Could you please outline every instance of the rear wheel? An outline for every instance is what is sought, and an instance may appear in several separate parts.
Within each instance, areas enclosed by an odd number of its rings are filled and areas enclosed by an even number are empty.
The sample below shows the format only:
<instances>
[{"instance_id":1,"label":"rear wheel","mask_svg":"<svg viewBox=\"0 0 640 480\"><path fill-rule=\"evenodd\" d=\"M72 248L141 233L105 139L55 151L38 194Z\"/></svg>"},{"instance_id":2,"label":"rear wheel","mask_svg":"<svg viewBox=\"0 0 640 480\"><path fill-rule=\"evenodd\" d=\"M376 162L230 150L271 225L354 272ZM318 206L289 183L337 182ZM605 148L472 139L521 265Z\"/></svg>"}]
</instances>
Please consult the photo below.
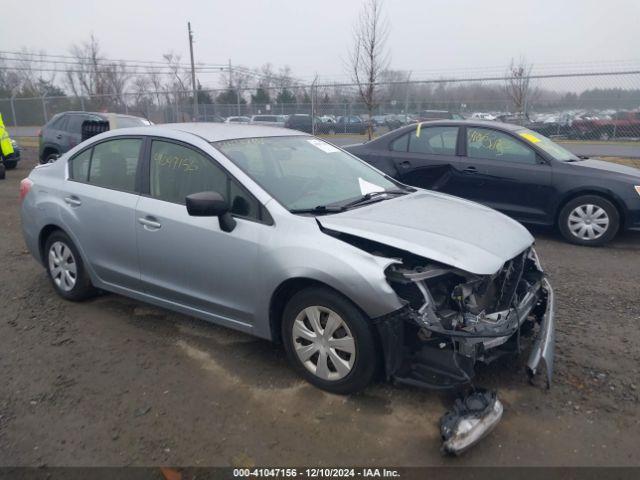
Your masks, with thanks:
<instances>
[{"instance_id":1,"label":"rear wheel","mask_svg":"<svg viewBox=\"0 0 640 480\"><path fill-rule=\"evenodd\" d=\"M4 165L6 169L6 170L10 170L15 169L17 165L17 161L13 160L14 161L4 161Z\"/></svg>"},{"instance_id":2,"label":"rear wheel","mask_svg":"<svg viewBox=\"0 0 640 480\"><path fill-rule=\"evenodd\" d=\"M378 361L375 340L368 320L357 307L344 297L326 288L313 287L304 290L293 296L285 308L282 325L282 333L285 349L289 360L310 383L329 392L343 394L353 393L363 389L370 383L376 372Z\"/></svg>"},{"instance_id":3,"label":"rear wheel","mask_svg":"<svg viewBox=\"0 0 640 480\"><path fill-rule=\"evenodd\" d=\"M68 300L77 301L83 300L90 297L96 293L96 289L92 285L89 277L85 269L80 255L77 249L69 237L61 231L56 231L49 236L45 245L45 261L47 272L52 284L59 295Z\"/></svg>"},{"instance_id":4,"label":"rear wheel","mask_svg":"<svg viewBox=\"0 0 640 480\"><path fill-rule=\"evenodd\" d=\"M54 152L49 152L45 154L43 159L40 163L45 164L50 163L56 160L59 155L57 152L53 151Z\"/></svg>"},{"instance_id":5,"label":"rear wheel","mask_svg":"<svg viewBox=\"0 0 640 480\"><path fill-rule=\"evenodd\" d=\"M5 179L5 168L4 164L0 163L0 180Z\"/></svg>"},{"instance_id":6,"label":"rear wheel","mask_svg":"<svg viewBox=\"0 0 640 480\"><path fill-rule=\"evenodd\" d=\"M608 199L595 195L586 195L574 199L568 202L561 211L558 220L558 226L565 239L572 243L589 246L597 246L605 244L614 238L619 228L620 221L619 214L616 208Z\"/></svg>"}]
</instances>

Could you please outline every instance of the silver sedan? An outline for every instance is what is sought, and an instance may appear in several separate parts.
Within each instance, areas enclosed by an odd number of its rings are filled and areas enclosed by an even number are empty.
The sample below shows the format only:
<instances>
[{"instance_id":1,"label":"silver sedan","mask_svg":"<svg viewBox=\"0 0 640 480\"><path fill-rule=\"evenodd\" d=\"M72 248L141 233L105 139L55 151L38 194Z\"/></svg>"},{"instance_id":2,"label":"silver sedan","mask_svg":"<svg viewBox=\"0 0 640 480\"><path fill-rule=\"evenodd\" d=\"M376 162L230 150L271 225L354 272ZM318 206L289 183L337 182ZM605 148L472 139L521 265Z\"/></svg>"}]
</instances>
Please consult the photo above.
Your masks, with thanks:
<instances>
[{"instance_id":1,"label":"silver sedan","mask_svg":"<svg viewBox=\"0 0 640 480\"><path fill-rule=\"evenodd\" d=\"M118 293L281 343L293 365L312 383L331 392L348 393L364 388L378 374L411 385L449 387L469 382L479 361L488 362L503 354L520 352L522 339L530 335L534 342L528 365L532 376L542 364L551 380L554 328L553 293L532 247L533 239L522 225L486 207L440 193L407 187L326 141L299 132L272 127L214 124L174 124L108 131L78 145L54 163L37 167L21 182L23 232L30 252L46 269L54 289L65 299L77 301L90 297L98 289Z\"/></svg>"}]
</instances>

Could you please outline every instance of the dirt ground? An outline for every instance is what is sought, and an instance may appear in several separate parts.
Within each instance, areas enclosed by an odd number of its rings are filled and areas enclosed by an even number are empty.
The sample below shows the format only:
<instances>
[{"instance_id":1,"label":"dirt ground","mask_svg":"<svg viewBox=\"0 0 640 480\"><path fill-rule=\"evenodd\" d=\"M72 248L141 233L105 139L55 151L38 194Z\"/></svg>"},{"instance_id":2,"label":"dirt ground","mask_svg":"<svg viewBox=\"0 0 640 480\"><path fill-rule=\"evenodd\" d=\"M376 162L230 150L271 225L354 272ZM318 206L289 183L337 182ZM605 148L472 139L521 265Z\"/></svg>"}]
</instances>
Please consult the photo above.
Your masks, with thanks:
<instances>
[{"instance_id":1,"label":"dirt ground","mask_svg":"<svg viewBox=\"0 0 640 480\"><path fill-rule=\"evenodd\" d=\"M109 293L84 303L70 303L59 298L48 283L43 269L27 254L20 230L18 184L35 162L33 152L27 151L25 161L0 182L0 395L0 466L19 465L280 465L592 465L640 465L640 305L640 233L626 233L608 247L595 249L567 245L552 231L534 230L540 255L558 295L556 373L551 391L527 383L522 360L509 359L482 369L475 384L497 388L505 406L504 418L493 433L474 449L458 459L441 457L437 422L450 400L443 394L382 384L374 385L358 396L344 397L327 394L301 381L289 367L281 350L267 342Z\"/></svg>"}]
</instances>

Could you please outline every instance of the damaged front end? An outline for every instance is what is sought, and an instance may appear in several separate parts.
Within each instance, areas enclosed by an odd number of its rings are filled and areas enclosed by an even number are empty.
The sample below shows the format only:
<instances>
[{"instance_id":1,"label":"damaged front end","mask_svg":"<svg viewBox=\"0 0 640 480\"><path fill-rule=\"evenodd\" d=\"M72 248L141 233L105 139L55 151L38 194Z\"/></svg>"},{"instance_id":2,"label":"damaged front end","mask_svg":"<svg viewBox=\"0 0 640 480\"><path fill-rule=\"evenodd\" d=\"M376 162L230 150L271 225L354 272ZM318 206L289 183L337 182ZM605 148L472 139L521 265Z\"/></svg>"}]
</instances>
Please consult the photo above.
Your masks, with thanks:
<instances>
[{"instance_id":1,"label":"damaged front end","mask_svg":"<svg viewBox=\"0 0 640 480\"><path fill-rule=\"evenodd\" d=\"M499 271L491 275L477 275L408 254L386 269L387 281L405 304L402 309L375 320L385 354L385 369L387 377L401 383L427 388L450 388L469 383L474 375L474 367L477 362L488 363L507 353L521 353L525 337L537 336L526 367L532 378L543 364L546 370L546 384L550 386L553 369L554 339L554 295L533 248L529 248L505 263Z\"/></svg>"}]
</instances>

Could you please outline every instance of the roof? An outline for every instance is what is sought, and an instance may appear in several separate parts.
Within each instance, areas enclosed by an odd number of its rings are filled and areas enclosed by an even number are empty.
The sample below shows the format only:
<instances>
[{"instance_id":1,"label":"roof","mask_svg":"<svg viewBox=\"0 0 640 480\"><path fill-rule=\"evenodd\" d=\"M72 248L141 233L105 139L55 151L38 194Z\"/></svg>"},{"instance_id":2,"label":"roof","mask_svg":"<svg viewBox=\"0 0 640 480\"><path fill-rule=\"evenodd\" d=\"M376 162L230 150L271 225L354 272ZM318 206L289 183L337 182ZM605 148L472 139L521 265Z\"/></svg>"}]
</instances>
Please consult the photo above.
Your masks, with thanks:
<instances>
[{"instance_id":1,"label":"roof","mask_svg":"<svg viewBox=\"0 0 640 480\"><path fill-rule=\"evenodd\" d=\"M134 116L136 115L125 114L113 112L105 112L83 111L64 111L55 115L70 114L80 114L102 116L102 117L111 116L115 116L135 118L143 118L145 117Z\"/></svg>"},{"instance_id":2,"label":"roof","mask_svg":"<svg viewBox=\"0 0 640 480\"><path fill-rule=\"evenodd\" d=\"M433 120L413 123L386 133L368 143L380 142L382 144L390 139L395 138L398 134L402 134L408 131L415 129L417 123L421 123L423 129L429 126L455 126L478 127L487 127L500 130L509 131L516 131L525 128L521 126L497 121L482 120L478 119L462 120L444 119L446 120Z\"/></svg>"},{"instance_id":3,"label":"roof","mask_svg":"<svg viewBox=\"0 0 640 480\"><path fill-rule=\"evenodd\" d=\"M277 127L262 125L211 123L202 122L204 123L176 123L145 127L145 132L152 135L154 130L174 130L194 134L204 139L209 142L245 138L286 136L299 135L308 135L306 133L294 130Z\"/></svg>"}]
</instances>

